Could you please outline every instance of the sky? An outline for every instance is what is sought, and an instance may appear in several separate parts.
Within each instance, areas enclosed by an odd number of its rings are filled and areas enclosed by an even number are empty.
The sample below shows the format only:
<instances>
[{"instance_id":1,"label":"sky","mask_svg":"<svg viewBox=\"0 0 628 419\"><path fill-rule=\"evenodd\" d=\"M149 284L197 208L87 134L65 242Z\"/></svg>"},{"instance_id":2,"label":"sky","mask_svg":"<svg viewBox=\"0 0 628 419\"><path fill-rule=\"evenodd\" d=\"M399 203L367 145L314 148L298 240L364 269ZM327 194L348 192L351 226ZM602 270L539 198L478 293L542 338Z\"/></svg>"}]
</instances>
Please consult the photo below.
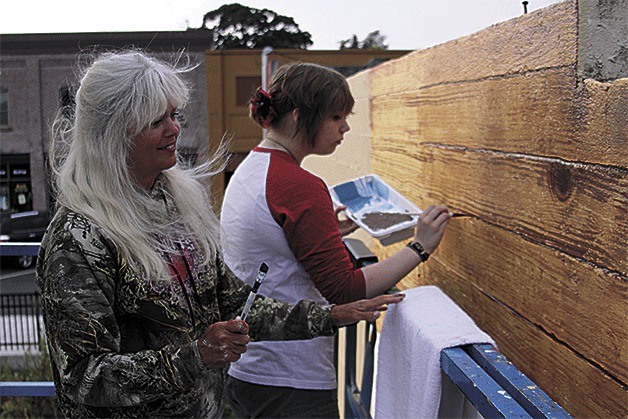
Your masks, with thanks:
<instances>
[{"instance_id":1,"label":"sky","mask_svg":"<svg viewBox=\"0 0 628 419\"><path fill-rule=\"evenodd\" d=\"M371 32L378 30L386 37L385 42L390 49L411 50L422 49L473 33L497 23L523 15L524 7L521 0L266 0L217 1L211 0L107 0L103 1L83 0L11 0L2 2L0 9L0 34L21 33L109 32L155 31L175 31L201 26L203 15L225 4L237 2L245 6L260 9L267 8L279 14L293 18L301 30L312 34L313 45L309 49L323 50L327 49L338 50L340 41L348 39L355 35L361 41ZM528 13L561 1L556 0L528 0L527 9Z\"/></svg>"}]
</instances>

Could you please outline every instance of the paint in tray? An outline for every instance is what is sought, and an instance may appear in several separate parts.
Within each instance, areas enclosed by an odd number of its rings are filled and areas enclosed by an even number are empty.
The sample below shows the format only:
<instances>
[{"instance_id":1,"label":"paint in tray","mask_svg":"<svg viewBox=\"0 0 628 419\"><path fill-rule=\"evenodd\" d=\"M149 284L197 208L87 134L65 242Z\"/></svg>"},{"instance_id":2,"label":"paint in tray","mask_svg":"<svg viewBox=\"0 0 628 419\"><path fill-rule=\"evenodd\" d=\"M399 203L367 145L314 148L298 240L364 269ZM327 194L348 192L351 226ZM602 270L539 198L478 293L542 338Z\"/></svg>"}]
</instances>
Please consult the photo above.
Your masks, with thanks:
<instances>
[{"instance_id":1,"label":"paint in tray","mask_svg":"<svg viewBox=\"0 0 628 419\"><path fill-rule=\"evenodd\" d=\"M335 185L329 188L332 200L336 206L343 205L347 207L345 211L346 215L370 235L379 240L381 244L386 246L414 236L414 228L418 221L418 214L422 211L393 188L384 182L378 175L369 174L359 178ZM374 224L369 221L376 215L383 216L395 224L383 226ZM404 215L395 221L390 218L394 216L398 216L404 213L415 213L411 215Z\"/></svg>"}]
</instances>

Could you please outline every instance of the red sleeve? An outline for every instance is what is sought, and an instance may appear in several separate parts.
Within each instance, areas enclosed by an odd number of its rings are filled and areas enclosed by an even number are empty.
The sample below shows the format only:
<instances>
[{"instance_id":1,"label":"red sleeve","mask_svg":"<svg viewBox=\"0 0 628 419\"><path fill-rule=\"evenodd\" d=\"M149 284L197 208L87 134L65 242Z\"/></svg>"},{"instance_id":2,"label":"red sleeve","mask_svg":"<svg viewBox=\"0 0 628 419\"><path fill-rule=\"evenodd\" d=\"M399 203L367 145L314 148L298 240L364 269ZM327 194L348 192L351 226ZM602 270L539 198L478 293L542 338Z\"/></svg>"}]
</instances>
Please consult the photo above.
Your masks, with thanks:
<instances>
[{"instance_id":1,"label":"red sleeve","mask_svg":"<svg viewBox=\"0 0 628 419\"><path fill-rule=\"evenodd\" d=\"M270 164L266 194L269 207L274 218L281 226L290 247L297 260L304 266L318 290L330 303L341 304L365 298L365 280L361 269L354 269L348 253L345 248L338 228L337 219L327 187L323 181L292 162L288 163Z\"/></svg>"}]
</instances>

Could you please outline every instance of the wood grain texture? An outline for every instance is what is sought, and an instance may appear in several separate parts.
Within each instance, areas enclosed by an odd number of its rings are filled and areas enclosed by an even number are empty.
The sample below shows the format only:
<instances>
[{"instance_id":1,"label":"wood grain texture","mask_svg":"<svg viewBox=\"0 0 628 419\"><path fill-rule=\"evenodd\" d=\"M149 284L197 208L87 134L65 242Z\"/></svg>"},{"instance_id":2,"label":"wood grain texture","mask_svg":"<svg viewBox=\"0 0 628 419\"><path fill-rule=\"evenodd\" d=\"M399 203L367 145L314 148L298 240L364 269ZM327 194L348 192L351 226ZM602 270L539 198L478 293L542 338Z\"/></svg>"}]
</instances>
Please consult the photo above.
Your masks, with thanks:
<instances>
[{"instance_id":1,"label":"wood grain texture","mask_svg":"<svg viewBox=\"0 0 628 419\"><path fill-rule=\"evenodd\" d=\"M439 286L443 290L466 311L470 313L480 328L490 334L495 340L499 349L512 362L556 401L575 417L592 418L625 418L627 413L625 384L619 382L569 348L504 304L492 297L490 291L467 279L440 262L440 257L426 265L430 268L422 275L430 284Z\"/></svg>"},{"instance_id":2,"label":"wood grain texture","mask_svg":"<svg viewBox=\"0 0 628 419\"><path fill-rule=\"evenodd\" d=\"M376 97L398 93L412 92L428 86L457 83L519 73L527 73L547 68L569 66L575 68L577 57L577 1L565 1L508 21L496 24L476 33L426 49L414 52L401 59L378 66L373 71L372 95Z\"/></svg>"},{"instance_id":3,"label":"wood grain texture","mask_svg":"<svg viewBox=\"0 0 628 419\"><path fill-rule=\"evenodd\" d=\"M622 382L628 382L628 373L625 364L616 360L628 360L628 329L616 326L628 324L628 313L625 308L628 295L628 279L575 259L555 250L526 241L516 234L476 219L454 219L449 224L446 236L435 255L439 262L463 278L473 278L473 284L539 329L605 373ZM463 283L451 282L449 288L464 288ZM472 307L470 312L475 314L476 308ZM427 270L432 265L428 261Z\"/></svg>"},{"instance_id":4,"label":"wood grain texture","mask_svg":"<svg viewBox=\"0 0 628 419\"><path fill-rule=\"evenodd\" d=\"M371 121L372 171L422 209L431 204L447 204L451 210L469 213L477 218L452 220L441 245L433 257L397 285L403 290L421 284L437 284L470 314L482 328L495 338L501 351L575 417L626 417L628 388L628 248L626 240L628 236L628 79L602 83L579 77L577 58L578 40L576 2L569 1L546 8L542 14L532 14L496 25L470 36L409 55L400 60L382 65L372 71ZM386 247L375 245L373 249L380 258L388 257L404 244L400 243Z\"/></svg>"},{"instance_id":5,"label":"wood grain texture","mask_svg":"<svg viewBox=\"0 0 628 419\"><path fill-rule=\"evenodd\" d=\"M570 163L549 159L483 151L445 148L439 146L407 147L403 153L398 152L399 144L376 142L374 146L373 167L383 178L421 208L433 203L445 204L453 209L472 214L485 221L511 231L533 243L554 248L572 256L627 276L628 272L628 250L624 238L628 236L628 170ZM407 185L410 179L414 185Z\"/></svg>"},{"instance_id":6,"label":"wood grain texture","mask_svg":"<svg viewBox=\"0 0 628 419\"><path fill-rule=\"evenodd\" d=\"M554 68L541 71L474 82L441 85L414 91L374 97L372 101L372 121L374 142L391 140L400 141L406 147L419 143L431 143L461 147L484 149L536 156L552 157L569 161L623 167L628 167L628 154L625 149L628 142L628 78L611 83L588 82L578 86L574 68Z\"/></svg>"}]
</instances>

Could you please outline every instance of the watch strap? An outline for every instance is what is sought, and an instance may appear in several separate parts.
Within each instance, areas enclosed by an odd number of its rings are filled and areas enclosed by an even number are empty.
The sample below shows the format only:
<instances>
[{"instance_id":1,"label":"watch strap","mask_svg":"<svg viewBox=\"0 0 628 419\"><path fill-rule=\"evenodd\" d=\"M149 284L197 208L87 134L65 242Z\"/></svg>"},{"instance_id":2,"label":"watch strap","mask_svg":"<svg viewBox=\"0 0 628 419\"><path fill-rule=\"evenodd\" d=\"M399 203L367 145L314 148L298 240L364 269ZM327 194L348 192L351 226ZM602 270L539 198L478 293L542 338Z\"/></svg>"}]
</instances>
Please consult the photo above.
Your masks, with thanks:
<instances>
[{"instance_id":1,"label":"watch strap","mask_svg":"<svg viewBox=\"0 0 628 419\"><path fill-rule=\"evenodd\" d=\"M407 246L417 253L417 255L421 258L421 262L423 262L427 261L430 255L423 247L421 244L416 241L412 241L407 244Z\"/></svg>"}]
</instances>

